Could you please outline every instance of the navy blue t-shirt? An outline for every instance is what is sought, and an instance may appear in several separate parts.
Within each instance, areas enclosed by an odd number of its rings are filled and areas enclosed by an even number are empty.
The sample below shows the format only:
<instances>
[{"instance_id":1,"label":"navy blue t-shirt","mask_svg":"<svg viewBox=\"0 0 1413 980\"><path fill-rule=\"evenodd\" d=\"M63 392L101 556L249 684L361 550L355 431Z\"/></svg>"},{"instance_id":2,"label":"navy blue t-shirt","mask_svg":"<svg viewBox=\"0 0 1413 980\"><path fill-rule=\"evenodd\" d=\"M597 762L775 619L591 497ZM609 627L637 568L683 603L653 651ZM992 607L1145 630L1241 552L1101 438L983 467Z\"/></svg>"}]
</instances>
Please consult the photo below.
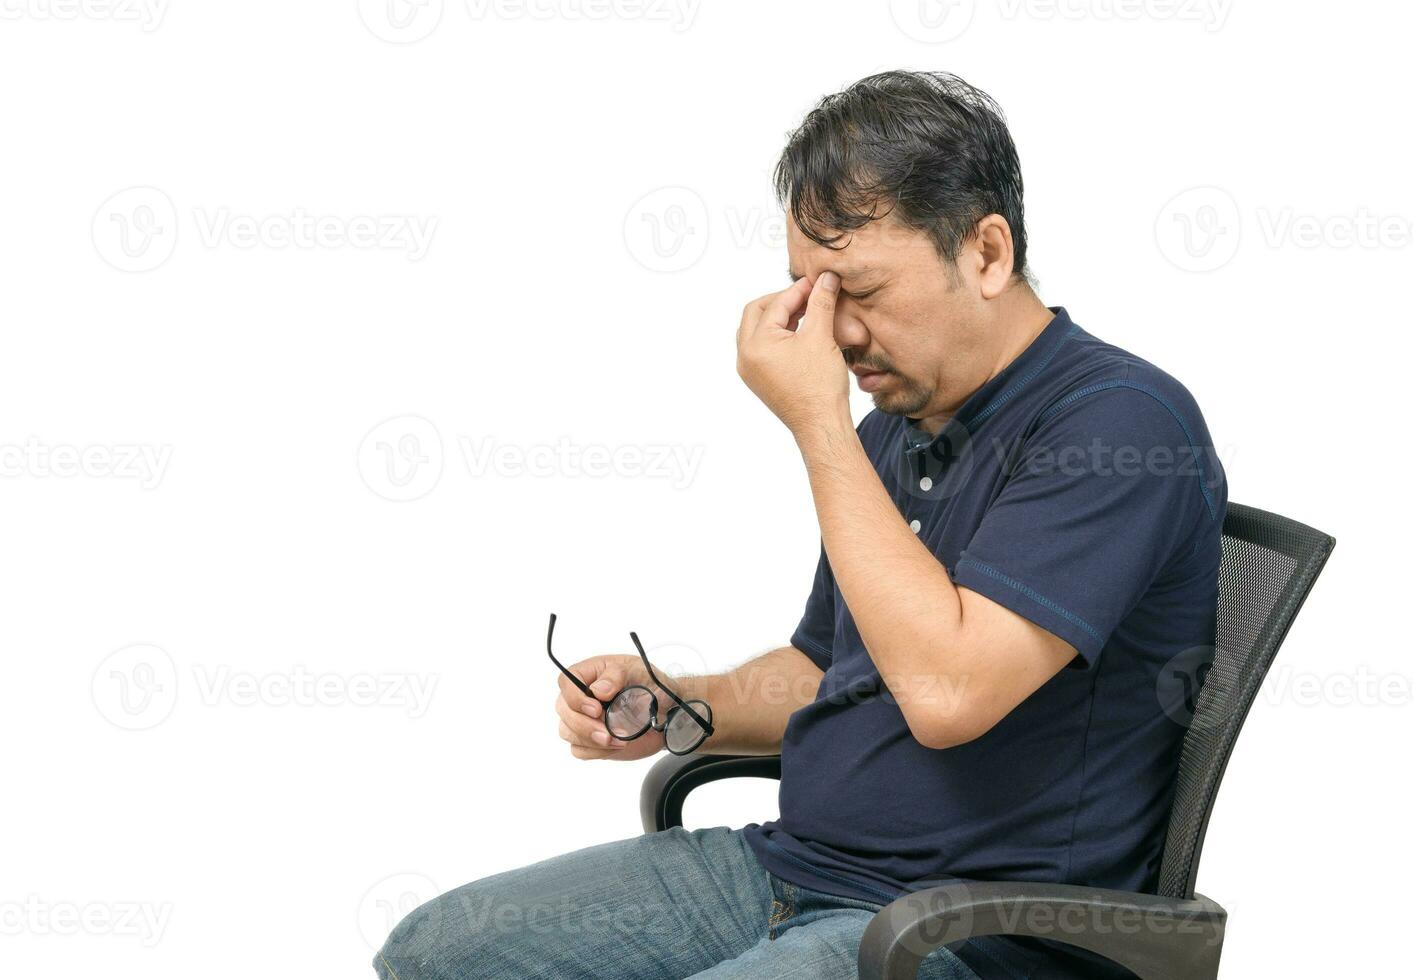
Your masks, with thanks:
<instances>
[{"instance_id":1,"label":"navy blue t-shirt","mask_svg":"<svg viewBox=\"0 0 1413 980\"><path fill-rule=\"evenodd\" d=\"M825 671L815 702L793 713L783 739L779 820L746 828L747 839L762 863L777 876L818 891L879 903L951 879L1066 883L1146 892L1155 887L1185 718L1164 706L1161 680L1166 664L1193 670L1212 647L1226 487L1207 427L1193 398L1177 381L1142 359L1094 338L1059 309L1039 337L1009 366L974 393L934 439L903 418L872 411L857 428L863 446L899 512L960 586L980 593L1075 646L1076 659L980 738L945 750L928 749L915 740L865 648L823 551L806 609L791 642ZM958 952L982 976L1094 976L1106 970L1072 948L1029 940L989 937L968 941ZM965 697L938 687L937 698Z\"/></svg>"}]
</instances>

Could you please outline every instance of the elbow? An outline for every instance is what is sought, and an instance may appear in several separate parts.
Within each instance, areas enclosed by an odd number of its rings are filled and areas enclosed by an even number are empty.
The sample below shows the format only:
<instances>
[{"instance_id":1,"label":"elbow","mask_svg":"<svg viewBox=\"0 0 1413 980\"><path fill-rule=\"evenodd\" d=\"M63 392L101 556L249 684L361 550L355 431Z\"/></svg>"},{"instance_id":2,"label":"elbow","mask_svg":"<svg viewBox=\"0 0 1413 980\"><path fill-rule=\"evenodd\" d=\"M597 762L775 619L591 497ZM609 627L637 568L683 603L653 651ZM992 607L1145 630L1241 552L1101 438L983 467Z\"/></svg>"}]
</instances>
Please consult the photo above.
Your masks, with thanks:
<instances>
[{"instance_id":1,"label":"elbow","mask_svg":"<svg viewBox=\"0 0 1413 980\"><path fill-rule=\"evenodd\" d=\"M915 740L924 747L933 750L945 750L965 744L979 738L992 728L998 719L982 718L974 711L958 710L944 712L923 710L919 706L905 713L905 719Z\"/></svg>"}]
</instances>

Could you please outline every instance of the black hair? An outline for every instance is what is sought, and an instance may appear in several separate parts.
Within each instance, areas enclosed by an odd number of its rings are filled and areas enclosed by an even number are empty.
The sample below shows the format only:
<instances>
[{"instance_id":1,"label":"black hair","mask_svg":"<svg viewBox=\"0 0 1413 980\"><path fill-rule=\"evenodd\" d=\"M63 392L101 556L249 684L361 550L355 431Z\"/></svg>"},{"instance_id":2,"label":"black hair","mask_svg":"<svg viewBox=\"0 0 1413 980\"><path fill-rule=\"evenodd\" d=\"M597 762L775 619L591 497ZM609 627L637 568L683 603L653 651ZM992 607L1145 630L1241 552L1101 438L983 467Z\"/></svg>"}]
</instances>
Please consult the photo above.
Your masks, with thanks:
<instances>
[{"instance_id":1,"label":"black hair","mask_svg":"<svg viewBox=\"0 0 1413 980\"><path fill-rule=\"evenodd\" d=\"M774 172L775 193L806 237L831 249L850 232L892 211L904 225L928 233L942 256L952 263L983 217L994 212L1007 220L1014 243L1014 277L1027 278L1022 176L1017 153L1001 109L991 97L951 73L894 70L870 76L822 99L790 136Z\"/></svg>"}]
</instances>

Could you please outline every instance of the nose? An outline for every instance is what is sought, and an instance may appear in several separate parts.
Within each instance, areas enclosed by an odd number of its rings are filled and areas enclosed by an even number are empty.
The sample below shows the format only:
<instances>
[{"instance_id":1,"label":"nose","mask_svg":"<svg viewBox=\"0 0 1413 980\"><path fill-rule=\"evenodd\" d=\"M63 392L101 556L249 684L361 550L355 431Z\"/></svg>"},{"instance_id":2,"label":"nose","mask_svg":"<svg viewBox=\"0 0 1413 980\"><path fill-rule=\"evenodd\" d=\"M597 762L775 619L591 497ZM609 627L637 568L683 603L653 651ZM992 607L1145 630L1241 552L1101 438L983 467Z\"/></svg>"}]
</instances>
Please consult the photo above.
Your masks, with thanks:
<instances>
[{"instance_id":1,"label":"nose","mask_svg":"<svg viewBox=\"0 0 1413 980\"><path fill-rule=\"evenodd\" d=\"M841 304L836 313L834 328L836 344L842 349L850 347L866 349L869 343L870 335L863 322L848 309L846 304Z\"/></svg>"}]
</instances>

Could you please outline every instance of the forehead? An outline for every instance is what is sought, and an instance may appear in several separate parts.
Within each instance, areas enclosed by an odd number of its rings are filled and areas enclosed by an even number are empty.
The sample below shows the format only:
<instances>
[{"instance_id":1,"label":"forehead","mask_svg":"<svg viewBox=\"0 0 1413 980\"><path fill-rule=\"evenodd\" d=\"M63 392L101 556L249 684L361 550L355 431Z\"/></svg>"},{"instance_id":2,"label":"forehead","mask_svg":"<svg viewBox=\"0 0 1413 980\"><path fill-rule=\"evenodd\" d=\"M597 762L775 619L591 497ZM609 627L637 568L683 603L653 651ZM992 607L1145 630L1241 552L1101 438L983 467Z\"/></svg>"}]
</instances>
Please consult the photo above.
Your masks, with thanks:
<instances>
[{"instance_id":1,"label":"forehead","mask_svg":"<svg viewBox=\"0 0 1413 980\"><path fill-rule=\"evenodd\" d=\"M833 271L845 280L887 275L923 263L937 264L939 257L931 239L923 232L904 226L890 215L872 221L860 228L847 233L832 247L823 246L806 237L787 210L786 220L790 275L793 279L808 275L812 278L825 271Z\"/></svg>"}]
</instances>

